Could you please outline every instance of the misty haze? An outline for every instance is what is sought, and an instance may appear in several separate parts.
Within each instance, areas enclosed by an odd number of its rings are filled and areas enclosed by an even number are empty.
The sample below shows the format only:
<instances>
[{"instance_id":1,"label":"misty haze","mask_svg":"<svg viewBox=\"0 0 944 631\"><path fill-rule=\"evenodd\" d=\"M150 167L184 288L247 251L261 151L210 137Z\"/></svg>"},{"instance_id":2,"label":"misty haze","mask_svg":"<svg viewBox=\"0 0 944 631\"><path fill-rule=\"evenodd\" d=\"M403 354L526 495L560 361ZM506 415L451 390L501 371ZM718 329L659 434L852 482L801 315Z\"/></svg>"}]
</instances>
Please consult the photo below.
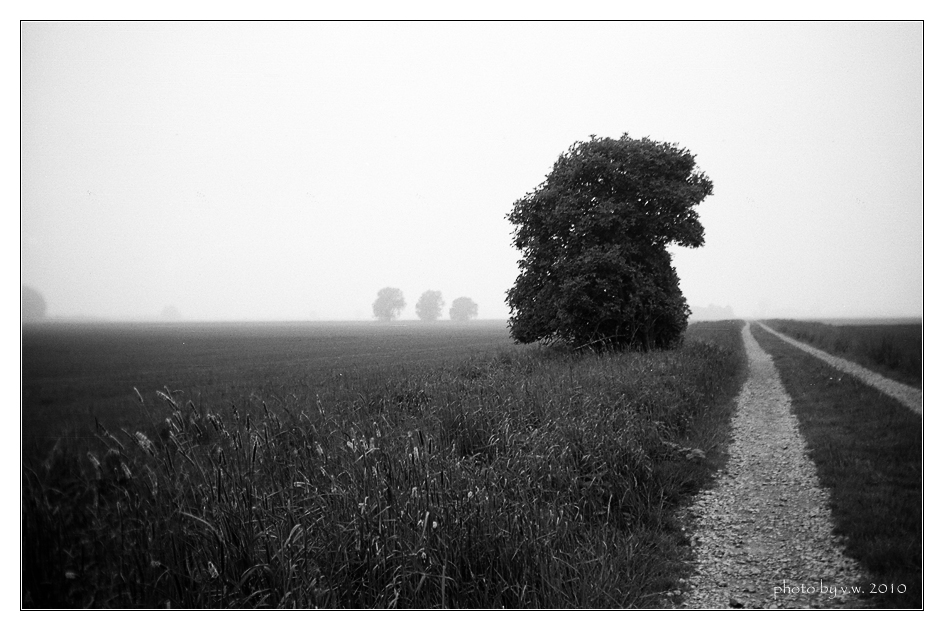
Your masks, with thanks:
<instances>
[{"instance_id":1,"label":"misty haze","mask_svg":"<svg viewBox=\"0 0 944 631\"><path fill-rule=\"evenodd\" d=\"M23 22L21 26L21 585L21 608L787 609L791 608L923 608L923 22Z\"/></svg>"}]
</instances>

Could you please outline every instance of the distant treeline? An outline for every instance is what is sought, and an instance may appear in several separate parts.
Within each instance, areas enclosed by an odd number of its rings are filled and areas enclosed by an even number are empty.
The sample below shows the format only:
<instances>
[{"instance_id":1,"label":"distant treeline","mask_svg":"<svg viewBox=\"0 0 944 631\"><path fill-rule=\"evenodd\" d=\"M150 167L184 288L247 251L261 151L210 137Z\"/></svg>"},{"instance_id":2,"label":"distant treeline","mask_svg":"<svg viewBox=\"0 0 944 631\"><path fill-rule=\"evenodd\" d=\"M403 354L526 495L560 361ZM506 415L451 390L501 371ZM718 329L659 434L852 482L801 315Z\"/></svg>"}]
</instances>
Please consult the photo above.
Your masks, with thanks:
<instances>
[{"instance_id":1,"label":"distant treeline","mask_svg":"<svg viewBox=\"0 0 944 631\"><path fill-rule=\"evenodd\" d=\"M374 317L379 320L388 322L396 319L407 304L402 289L391 287L387 287L378 291L377 297L372 306ZM415 307L416 313L420 320L431 322L440 318L445 304L441 291L427 290L420 297ZM465 321L476 318L478 314L478 305L468 297L461 297L454 300L449 311L450 320Z\"/></svg>"}]
</instances>

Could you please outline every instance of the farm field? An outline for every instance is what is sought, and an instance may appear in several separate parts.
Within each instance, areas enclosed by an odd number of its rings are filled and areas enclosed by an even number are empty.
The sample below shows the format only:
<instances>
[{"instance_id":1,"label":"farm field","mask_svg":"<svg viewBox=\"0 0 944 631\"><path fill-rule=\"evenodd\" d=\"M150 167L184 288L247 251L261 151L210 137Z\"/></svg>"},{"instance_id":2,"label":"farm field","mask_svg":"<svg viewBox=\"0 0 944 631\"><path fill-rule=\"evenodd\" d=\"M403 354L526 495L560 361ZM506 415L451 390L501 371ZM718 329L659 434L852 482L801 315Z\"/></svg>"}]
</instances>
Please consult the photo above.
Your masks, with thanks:
<instances>
[{"instance_id":1,"label":"farm field","mask_svg":"<svg viewBox=\"0 0 944 631\"><path fill-rule=\"evenodd\" d=\"M220 409L256 397L306 396L326 389L325 385L350 378L351 374L395 374L471 354L512 348L505 321L481 321L469 323L335 323L331 322L122 324L54 323L26 326L23 332L23 439L26 454L47 450L60 435L89 436L97 418L104 427L133 426L142 419L142 408L134 388L149 399L166 387L186 400Z\"/></svg>"},{"instance_id":2,"label":"farm field","mask_svg":"<svg viewBox=\"0 0 944 631\"><path fill-rule=\"evenodd\" d=\"M826 352L855 362L886 377L916 388L922 388L922 324L918 322L856 320L852 321L837 320L828 322L785 320L766 320L766 324L777 331L818 348Z\"/></svg>"},{"instance_id":3,"label":"farm field","mask_svg":"<svg viewBox=\"0 0 944 631\"><path fill-rule=\"evenodd\" d=\"M738 322L693 324L681 348L665 352L573 355L553 348L513 346L502 322L464 326L300 324L40 327L23 331L23 602L25 607L655 607L671 598L685 572L687 540L674 517L679 503L705 485L726 456L727 426L745 370Z\"/></svg>"}]
</instances>

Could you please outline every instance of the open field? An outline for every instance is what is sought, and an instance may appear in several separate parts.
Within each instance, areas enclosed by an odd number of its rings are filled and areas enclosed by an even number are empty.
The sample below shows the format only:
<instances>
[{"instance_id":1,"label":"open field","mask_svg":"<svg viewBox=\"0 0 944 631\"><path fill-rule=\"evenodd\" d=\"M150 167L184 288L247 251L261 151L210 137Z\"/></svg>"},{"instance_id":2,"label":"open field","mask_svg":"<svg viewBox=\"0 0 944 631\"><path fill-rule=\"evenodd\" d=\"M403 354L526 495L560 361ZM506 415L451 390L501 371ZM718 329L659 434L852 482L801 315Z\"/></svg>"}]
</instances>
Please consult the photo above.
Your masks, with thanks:
<instances>
[{"instance_id":1,"label":"open field","mask_svg":"<svg viewBox=\"0 0 944 631\"><path fill-rule=\"evenodd\" d=\"M885 323L858 321L854 324L837 321L831 323L789 320L765 320L766 324L777 331L830 353L857 363L887 377L917 388L922 388L922 324L918 322L893 322Z\"/></svg>"},{"instance_id":2,"label":"open field","mask_svg":"<svg viewBox=\"0 0 944 631\"><path fill-rule=\"evenodd\" d=\"M892 608L914 608L922 606L922 418L897 401L756 326L751 331L765 351L772 355L784 385L792 400L792 410L799 420L801 432L808 445L820 479L831 492L831 508L838 532L846 538L848 554L861 562L877 587L874 597L877 606ZM898 591L903 593L888 593L891 585Z\"/></svg>"},{"instance_id":3,"label":"open field","mask_svg":"<svg viewBox=\"0 0 944 631\"><path fill-rule=\"evenodd\" d=\"M205 323L143 324L60 323L26 326L23 335L23 435L26 454L47 450L62 433L90 437L96 417L104 427L131 426L142 420L141 406L134 389L148 397L167 387L186 400L220 409L242 403L253 397L278 398L289 396L308 398L326 390L327 385L350 378L351 373L396 375L419 366L427 366L480 352L512 348L505 321L482 321L464 324L442 322L431 325L418 322L390 323Z\"/></svg>"},{"instance_id":4,"label":"open field","mask_svg":"<svg viewBox=\"0 0 944 631\"><path fill-rule=\"evenodd\" d=\"M279 327L177 326L27 330L24 334L24 438L33 437L23 471L23 602L26 607L653 607L668 598L685 572L687 539L674 519L678 503L702 487L725 458L729 417L745 371L739 322L696 324L680 349L668 352L572 355L552 348L514 347L502 325L480 323L468 327L283 325ZM52 451L45 447L59 429L67 433Z\"/></svg>"}]
</instances>

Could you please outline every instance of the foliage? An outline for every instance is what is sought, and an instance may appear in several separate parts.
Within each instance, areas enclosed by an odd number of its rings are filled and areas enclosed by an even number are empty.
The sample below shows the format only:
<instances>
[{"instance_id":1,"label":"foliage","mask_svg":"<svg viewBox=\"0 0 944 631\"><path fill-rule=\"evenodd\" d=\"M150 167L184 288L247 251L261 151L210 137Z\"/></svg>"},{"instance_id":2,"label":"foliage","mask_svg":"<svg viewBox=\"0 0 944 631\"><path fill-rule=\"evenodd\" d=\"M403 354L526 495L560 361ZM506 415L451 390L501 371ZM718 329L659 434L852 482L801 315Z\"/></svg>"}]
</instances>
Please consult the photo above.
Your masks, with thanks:
<instances>
[{"instance_id":1,"label":"foliage","mask_svg":"<svg viewBox=\"0 0 944 631\"><path fill-rule=\"evenodd\" d=\"M471 298L465 297L461 297L454 300L449 311L450 319L458 321L467 321L478 316L478 306Z\"/></svg>"},{"instance_id":2,"label":"foliage","mask_svg":"<svg viewBox=\"0 0 944 631\"><path fill-rule=\"evenodd\" d=\"M31 287L25 285L21 287L21 313L23 322L33 322L42 320L46 317L47 305L41 293Z\"/></svg>"},{"instance_id":3,"label":"foliage","mask_svg":"<svg viewBox=\"0 0 944 631\"><path fill-rule=\"evenodd\" d=\"M396 288L388 287L378 290L378 295L373 304L373 311L374 315L378 320L385 321L391 321L397 318L400 312L406 305L405 299L401 290Z\"/></svg>"},{"instance_id":4,"label":"foliage","mask_svg":"<svg viewBox=\"0 0 944 631\"><path fill-rule=\"evenodd\" d=\"M564 354L545 348L519 348L366 379L356 374L319 385L317 396L304 390L279 398L253 395L215 411L167 389L140 401L150 424L141 430L97 427L96 445L76 450L65 441L23 475L23 604L27 607L353 607L360 608L643 607L660 605L664 594L678 585L685 538L674 519L678 503L710 479L742 371L743 352L725 342L738 336L720 335L721 344L688 341L677 351L647 354Z\"/></svg>"},{"instance_id":5,"label":"foliage","mask_svg":"<svg viewBox=\"0 0 944 631\"><path fill-rule=\"evenodd\" d=\"M684 332L690 310L679 288L679 281L666 246L673 243L691 248L703 245L703 228L693 208L712 192L712 182L696 168L694 156L676 145L622 136L619 140L591 137L591 141L575 143L558 159L543 185L517 201L508 217L515 227L514 244L522 253L518 279L506 297L512 312L510 324L512 337L520 343L560 341L573 345L611 346L648 349L672 347Z\"/></svg>"},{"instance_id":6,"label":"foliage","mask_svg":"<svg viewBox=\"0 0 944 631\"><path fill-rule=\"evenodd\" d=\"M162 309L161 314L161 319L167 321L178 321L182 319L182 315L177 307L173 305L168 305Z\"/></svg>"},{"instance_id":7,"label":"foliage","mask_svg":"<svg viewBox=\"0 0 944 631\"><path fill-rule=\"evenodd\" d=\"M443 307L445 303L440 291L427 290L421 296L416 305L416 313L421 320L429 322L437 320L441 315Z\"/></svg>"}]
</instances>

